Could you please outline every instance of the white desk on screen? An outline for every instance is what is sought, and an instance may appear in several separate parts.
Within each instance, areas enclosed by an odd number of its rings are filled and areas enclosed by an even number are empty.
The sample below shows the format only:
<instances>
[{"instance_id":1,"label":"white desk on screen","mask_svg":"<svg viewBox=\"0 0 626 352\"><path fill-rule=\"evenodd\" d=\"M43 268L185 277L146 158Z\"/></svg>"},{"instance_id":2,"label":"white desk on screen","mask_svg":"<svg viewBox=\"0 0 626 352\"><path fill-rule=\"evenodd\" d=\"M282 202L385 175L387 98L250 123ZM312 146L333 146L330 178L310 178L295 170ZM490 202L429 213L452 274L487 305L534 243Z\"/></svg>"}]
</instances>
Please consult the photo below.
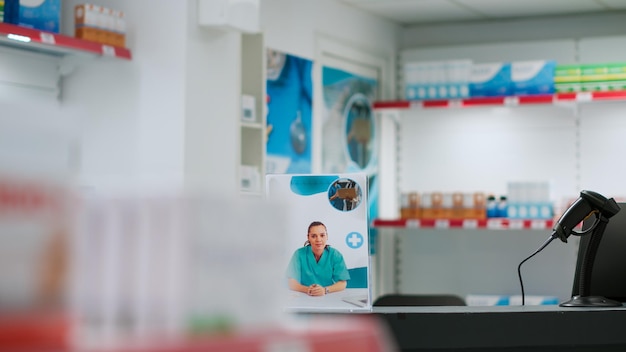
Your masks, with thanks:
<instances>
[{"instance_id":1,"label":"white desk on screen","mask_svg":"<svg viewBox=\"0 0 626 352\"><path fill-rule=\"evenodd\" d=\"M341 291L332 293L322 296L309 296L303 293L292 291L287 292L286 310L299 312L306 311L320 312L329 311L357 311L370 312L372 308L371 297L367 288L351 288ZM360 299L367 300L365 303L359 302Z\"/></svg>"}]
</instances>

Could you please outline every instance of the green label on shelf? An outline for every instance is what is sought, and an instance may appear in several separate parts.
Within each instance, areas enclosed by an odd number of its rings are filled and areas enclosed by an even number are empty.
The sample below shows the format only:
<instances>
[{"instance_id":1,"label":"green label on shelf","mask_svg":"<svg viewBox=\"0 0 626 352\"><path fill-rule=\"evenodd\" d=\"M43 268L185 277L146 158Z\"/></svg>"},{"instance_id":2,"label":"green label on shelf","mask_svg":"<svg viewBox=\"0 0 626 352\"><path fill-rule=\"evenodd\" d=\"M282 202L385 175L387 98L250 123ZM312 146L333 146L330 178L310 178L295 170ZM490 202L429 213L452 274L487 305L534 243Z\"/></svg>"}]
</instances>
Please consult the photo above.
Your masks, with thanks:
<instances>
[{"instance_id":1,"label":"green label on shelf","mask_svg":"<svg viewBox=\"0 0 626 352\"><path fill-rule=\"evenodd\" d=\"M580 81L581 73L581 69L580 65L557 65L555 69L554 78L554 83L578 82Z\"/></svg>"},{"instance_id":2,"label":"green label on shelf","mask_svg":"<svg viewBox=\"0 0 626 352\"><path fill-rule=\"evenodd\" d=\"M555 69L555 76L579 76L581 73L581 66L579 65L557 65Z\"/></svg>"},{"instance_id":3,"label":"green label on shelf","mask_svg":"<svg viewBox=\"0 0 626 352\"><path fill-rule=\"evenodd\" d=\"M578 81L573 83L555 83L555 91L558 93L563 93L576 92L581 90L581 85Z\"/></svg>"}]
</instances>

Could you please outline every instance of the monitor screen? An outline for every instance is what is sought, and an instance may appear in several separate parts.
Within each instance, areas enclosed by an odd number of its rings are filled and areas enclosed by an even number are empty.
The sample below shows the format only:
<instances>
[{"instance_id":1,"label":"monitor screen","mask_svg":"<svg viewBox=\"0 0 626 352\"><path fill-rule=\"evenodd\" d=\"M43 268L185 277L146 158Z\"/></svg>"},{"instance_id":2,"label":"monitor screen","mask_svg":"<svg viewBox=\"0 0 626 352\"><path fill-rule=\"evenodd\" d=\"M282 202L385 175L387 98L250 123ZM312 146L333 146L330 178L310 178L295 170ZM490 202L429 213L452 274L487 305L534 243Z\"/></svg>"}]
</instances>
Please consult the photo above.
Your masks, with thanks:
<instances>
[{"instance_id":1,"label":"monitor screen","mask_svg":"<svg viewBox=\"0 0 626 352\"><path fill-rule=\"evenodd\" d=\"M621 209L617 214L610 218L599 245L591 274L590 291L590 296L600 296L622 302L626 302L626 203L618 203ZM579 274L581 270L583 256L591 238L591 234L581 237L579 247L575 274L572 295L578 295L579 287ZM583 231L591 227L596 218L593 216L583 222Z\"/></svg>"}]
</instances>

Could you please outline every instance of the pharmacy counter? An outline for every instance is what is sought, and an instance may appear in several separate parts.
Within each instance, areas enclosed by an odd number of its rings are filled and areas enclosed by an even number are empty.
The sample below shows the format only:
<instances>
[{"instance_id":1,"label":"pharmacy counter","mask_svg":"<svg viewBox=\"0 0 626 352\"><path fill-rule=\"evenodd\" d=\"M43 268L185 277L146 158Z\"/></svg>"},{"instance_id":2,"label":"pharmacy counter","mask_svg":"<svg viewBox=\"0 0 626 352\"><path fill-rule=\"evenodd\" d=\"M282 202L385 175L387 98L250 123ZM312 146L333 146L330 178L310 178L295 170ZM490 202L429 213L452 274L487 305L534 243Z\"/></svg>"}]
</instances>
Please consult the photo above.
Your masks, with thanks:
<instances>
[{"instance_id":1,"label":"pharmacy counter","mask_svg":"<svg viewBox=\"0 0 626 352\"><path fill-rule=\"evenodd\" d=\"M504 351L508 352L527 351L626 351L626 307L610 308L564 308L555 305L549 306L443 307L374 307L373 312L386 322L399 347L404 351Z\"/></svg>"}]
</instances>

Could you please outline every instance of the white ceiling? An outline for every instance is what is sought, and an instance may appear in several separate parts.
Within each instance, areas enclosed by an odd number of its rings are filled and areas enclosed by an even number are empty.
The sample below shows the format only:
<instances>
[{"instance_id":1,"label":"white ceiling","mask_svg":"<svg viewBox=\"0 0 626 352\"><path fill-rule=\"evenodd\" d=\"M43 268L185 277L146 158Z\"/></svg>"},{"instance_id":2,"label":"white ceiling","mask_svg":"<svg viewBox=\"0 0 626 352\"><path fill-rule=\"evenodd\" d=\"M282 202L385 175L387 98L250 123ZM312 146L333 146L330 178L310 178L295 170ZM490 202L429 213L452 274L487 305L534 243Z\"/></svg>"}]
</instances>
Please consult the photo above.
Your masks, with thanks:
<instances>
[{"instance_id":1,"label":"white ceiling","mask_svg":"<svg viewBox=\"0 0 626 352\"><path fill-rule=\"evenodd\" d=\"M606 12L622 10L626 10L626 0L337 0L351 6L359 8L370 13L390 19L402 25L414 25L432 23L468 21L478 21L546 16L581 14L596 12Z\"/></svg>"}]
</instances>

